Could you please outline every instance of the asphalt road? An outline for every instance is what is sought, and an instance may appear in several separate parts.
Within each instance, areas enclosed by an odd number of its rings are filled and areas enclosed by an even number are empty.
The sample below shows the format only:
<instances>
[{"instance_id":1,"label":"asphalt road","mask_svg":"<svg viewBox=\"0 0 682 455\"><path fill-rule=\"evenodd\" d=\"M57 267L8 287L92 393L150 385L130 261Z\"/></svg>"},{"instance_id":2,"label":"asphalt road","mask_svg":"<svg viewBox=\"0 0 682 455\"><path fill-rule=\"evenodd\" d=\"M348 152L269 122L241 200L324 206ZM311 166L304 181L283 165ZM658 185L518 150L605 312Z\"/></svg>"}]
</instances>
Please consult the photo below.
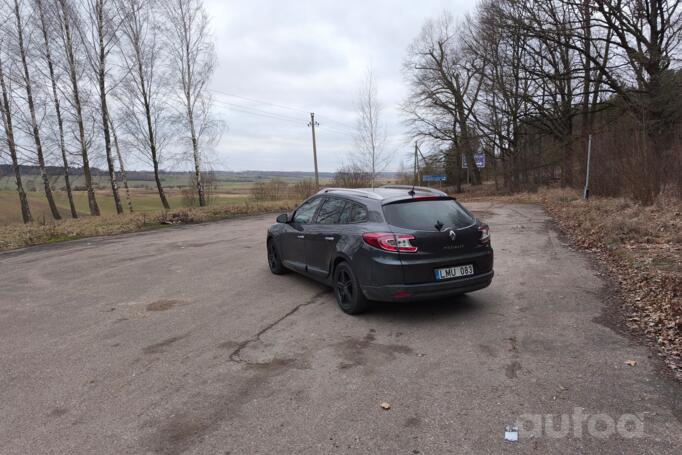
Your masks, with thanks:
<instances>
[{"instance_id":1,"label":"asphalt road","mask_svg":"<svg viewBox=\"0 0 682 455\"><path fill-rule=\"evenodd\" d=\"M0 454L111 454L384 453L397 454L468 453L682 453L682 388L664 375L654 354L634 339L614 331L606 284L585 255L571 250L552 227L541 207L526 205L469 204L491 225L496 257L496 276L491 287L464 297L431 303L377 305L372 313L356 318L339 311L328 289L297 275L274 276L267 270L264 231L275 216L264 216L109 238L85 240L0 254ZM505 424L551 418L567 435L526 426L518 443L504 442ZM380 408L382 402L391 403L390 411ZM560 426L562 414L569 426ZM575 413L584 414L576 425Z\"/></svg>"}]
</instances>

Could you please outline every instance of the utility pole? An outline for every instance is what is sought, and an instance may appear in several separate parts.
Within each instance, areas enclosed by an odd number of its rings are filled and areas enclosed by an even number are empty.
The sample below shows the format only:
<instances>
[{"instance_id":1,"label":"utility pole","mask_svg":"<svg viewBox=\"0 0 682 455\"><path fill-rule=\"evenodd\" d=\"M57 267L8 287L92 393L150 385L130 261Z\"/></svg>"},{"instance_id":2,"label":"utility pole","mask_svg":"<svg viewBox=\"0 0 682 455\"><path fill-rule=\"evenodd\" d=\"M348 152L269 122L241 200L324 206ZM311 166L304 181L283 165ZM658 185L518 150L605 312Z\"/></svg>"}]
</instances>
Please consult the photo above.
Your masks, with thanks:
<instances>
[{"instance_id":1,"label":"utility pole","mask_svg":"<svg viewBox=\"0 0 682 455\"><path fill-rule=\"evenodd\" d=\"M586 175L584 194L583 196L586 201L589 197L589 190L590 168L591 160L592 138L591 133L588 137L588 152L587 156Z\"/></svg>"},{"instance_id":2,"label":"utility pole","mask_svg":"<svg viewBox=\"0 0 682 455\"><path fill-rule=\"evenodd\" d=\"M319 181L318 164L317 159L316 142L315 127L320 125L315 120L314 113L310 113L311 120L307 125L311 127L312 131L313 152L314 158L315 176L316 188L319 189L320 187Z\"/></svg>"}]
</instances>

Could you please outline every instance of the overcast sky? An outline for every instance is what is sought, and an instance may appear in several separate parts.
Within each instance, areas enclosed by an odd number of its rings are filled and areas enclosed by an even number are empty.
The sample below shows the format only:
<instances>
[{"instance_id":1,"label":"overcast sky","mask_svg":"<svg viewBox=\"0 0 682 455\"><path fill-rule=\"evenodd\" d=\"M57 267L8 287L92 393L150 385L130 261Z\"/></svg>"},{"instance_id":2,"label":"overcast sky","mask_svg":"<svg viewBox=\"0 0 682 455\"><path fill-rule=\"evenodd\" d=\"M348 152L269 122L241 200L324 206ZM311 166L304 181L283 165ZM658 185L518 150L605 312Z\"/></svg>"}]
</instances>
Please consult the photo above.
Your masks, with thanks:
<instances>
[{"instance_id":1,"label":"overcast sky","mask_svg":"<svg viewBox=\"0 0 682 455\"><path fill-rule=\"evenodd\" d=\"M206 0L206 6L212 20L218 58L218 66L211 87L218 115L226 121L228 127L215 151L212 166L218 170L313 170L311 132L307 125L310 112L315 112L318 123L318 158L320 171L335 171L354 147L353 132L356 116L357 95L367 68L371 65L376 78L389 140L388 148L395 151L394 170L410 151L409 138L405 137L398 105L404 99L406 91L401 69L407 48L426 20L447 10L460 19L475 6L474 0L372 0L358 1L306 0Z\"/></svg>"}]
</instances>

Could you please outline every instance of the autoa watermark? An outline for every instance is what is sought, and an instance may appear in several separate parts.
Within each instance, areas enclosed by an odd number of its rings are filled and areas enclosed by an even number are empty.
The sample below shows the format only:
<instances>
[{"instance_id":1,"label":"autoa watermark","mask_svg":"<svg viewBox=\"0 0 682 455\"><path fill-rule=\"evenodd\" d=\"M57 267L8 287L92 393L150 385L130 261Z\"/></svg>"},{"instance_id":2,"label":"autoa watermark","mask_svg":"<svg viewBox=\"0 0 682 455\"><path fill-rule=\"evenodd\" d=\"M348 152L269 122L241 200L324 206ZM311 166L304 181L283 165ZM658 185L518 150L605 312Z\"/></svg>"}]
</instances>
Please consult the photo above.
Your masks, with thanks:
<instances>
[{"instance_id":1,"label":"autoa watermark","mask_svg":"<svg viewBox=\"0 0 682 455\"><path fill-rule=\"evenodd\" d=\"M604 413L597 413L593 414L586 412L584 408L576 407L571 415L567 414L556 415L550 414L524 414L519 417L516 423L519 438L541 437L558 438L575 437L573 438L592 437L602 439L607 439L611 437L618 437L629 439L644 437L644 417L642 413L630 414L623 414L616 418Z\"/></svg>"}]
</instances>

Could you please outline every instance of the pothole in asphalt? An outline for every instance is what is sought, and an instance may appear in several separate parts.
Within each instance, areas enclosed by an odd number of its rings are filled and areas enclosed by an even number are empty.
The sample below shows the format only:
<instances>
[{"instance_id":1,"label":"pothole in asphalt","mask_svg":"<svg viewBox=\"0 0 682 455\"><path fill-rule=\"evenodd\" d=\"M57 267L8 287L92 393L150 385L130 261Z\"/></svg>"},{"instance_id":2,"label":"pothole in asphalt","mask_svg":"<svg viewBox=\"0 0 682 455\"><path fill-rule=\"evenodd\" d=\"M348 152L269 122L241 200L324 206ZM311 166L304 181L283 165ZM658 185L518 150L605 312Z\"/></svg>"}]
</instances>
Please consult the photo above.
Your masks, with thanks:
<instances>
[{"instance_id":1,"label":"pothole in asphalt","mask_svg":"<svg viewBox=\"0 0 682 455\"><path fill-rule=\"evenodd\" d=\"M162 299L151 303L146 306L146 311L166 311L171 309L175 307L189 304L188 301L173 299Z\"/></svg>"}]
</instances>

